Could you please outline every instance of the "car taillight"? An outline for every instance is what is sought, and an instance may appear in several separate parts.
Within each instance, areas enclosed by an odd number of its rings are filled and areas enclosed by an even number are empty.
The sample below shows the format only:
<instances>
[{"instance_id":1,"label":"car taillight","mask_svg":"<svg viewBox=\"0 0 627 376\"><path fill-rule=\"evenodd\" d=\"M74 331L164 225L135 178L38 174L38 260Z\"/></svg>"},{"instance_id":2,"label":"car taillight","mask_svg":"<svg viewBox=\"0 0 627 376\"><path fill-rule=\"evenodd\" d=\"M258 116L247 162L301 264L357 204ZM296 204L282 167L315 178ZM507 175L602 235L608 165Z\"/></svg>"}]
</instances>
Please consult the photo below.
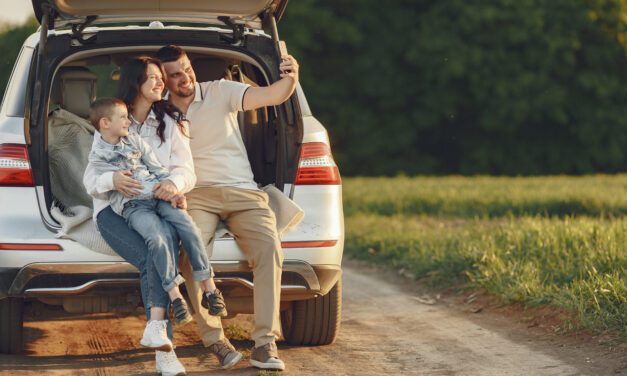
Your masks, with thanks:
<instances>
[{"instance_id":1,"label":"car taillight","mask_svg":"<svg viewBox=\"0 0 627 376\"><path fill-rule=\"evenodd\" d=\"M0 147L0 186L33 186L33 179L26 145L12 144L2 144Z\"/></svg>"},{"instance_id":2,"label":"car taillight","mask_svg":"<svg viewBox=\"0 0 627 376\"><path fill-rule=\"evenodd\" d=\"M341 184L341 179L337 165L335 163L328 145L324 143L313 142L311 143L304 143L301 147L298 170L296 174L295 185L334 185Z\"/></svg>"},{"instance_id":3,"label":"car taillight","mask_svg":"<svg viewBox=\"0 0 627 376\"><path fill-rule=\"evenodd\" d=\"M56 244L50 244L28 243L0 243L0 250L3 251L63 251L63 249L60 245Z\"/></svg>"}]
</instances>

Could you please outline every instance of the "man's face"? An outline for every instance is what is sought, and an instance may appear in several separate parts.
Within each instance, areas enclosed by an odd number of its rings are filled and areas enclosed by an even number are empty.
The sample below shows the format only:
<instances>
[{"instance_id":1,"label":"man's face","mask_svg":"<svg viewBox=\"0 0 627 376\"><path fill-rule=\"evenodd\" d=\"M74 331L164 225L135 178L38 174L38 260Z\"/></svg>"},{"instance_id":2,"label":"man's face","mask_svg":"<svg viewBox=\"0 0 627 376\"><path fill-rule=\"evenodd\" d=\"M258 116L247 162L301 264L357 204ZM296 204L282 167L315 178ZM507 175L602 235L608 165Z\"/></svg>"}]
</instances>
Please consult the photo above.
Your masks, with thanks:
<instances>
[{"instance_id":1,"label":"man's face","mask_svg":"<svg viewBox=\"0 0 627 376\"><path fill-rule=\"evenodd\" d=\"M168 78L167 83L167 87L171 95L182 97L189 97L195 95L195 88L196 78L190 61L186 54L182 56L182 57L175 61L163 63Z\"/></svg>"}]
</instances>

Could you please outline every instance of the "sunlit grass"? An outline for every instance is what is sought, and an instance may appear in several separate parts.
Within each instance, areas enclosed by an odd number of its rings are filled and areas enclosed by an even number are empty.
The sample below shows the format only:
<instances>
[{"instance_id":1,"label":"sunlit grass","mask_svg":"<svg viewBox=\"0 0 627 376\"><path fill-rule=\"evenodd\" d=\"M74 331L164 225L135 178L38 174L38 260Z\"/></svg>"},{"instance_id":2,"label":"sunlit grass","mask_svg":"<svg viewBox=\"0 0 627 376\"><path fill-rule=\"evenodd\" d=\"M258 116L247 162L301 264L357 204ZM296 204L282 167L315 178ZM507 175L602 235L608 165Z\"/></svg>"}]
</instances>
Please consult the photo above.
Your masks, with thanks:
<instances>
[{"instance_id":1,"label":"sunlit grass","mask_svg":"<svg viewBox=\"0 0 627 376\"><path fill-rule=\"evenodd\" d=\"M353 257L367 260L413 273L415 277L433 285L442 286L461 284L484 288L508 302L520 302L531 305L550 305L570 311L578 318L578 325L600 332L608 330L627 337L627 221L624 215L627 211L627 175L617 177L599 176L583 178L568 177L517 179L475 178L440 178L344 179L344 192L346 215L346 253Z\"/></svg>"},{"instance_id":2,"label":"sunlit grass","mask_svg":"<svg viewBox=\"0 0 627 376\"><path fill-rule=\"evenodd\" d=\"M627 174L612 176L604 175L580 177L559 176L555 177L514 178L488 177L445 177L347 178L343 180L345 213L349 215L361 212L385 215L403 214L457 217L469 218L531 215L557 216L578 215L601 216L619 216L627 214Z\"/></svg>"}]
</instances>

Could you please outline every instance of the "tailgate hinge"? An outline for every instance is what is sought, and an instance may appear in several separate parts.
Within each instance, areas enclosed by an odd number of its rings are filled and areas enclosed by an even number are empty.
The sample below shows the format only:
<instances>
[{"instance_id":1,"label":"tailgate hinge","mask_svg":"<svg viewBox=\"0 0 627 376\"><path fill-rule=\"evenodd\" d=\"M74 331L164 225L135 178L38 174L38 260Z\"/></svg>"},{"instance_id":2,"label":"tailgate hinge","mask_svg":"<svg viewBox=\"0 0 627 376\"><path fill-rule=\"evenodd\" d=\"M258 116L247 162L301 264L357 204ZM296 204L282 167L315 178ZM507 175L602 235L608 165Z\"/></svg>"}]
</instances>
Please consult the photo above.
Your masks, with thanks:
<instances>
[{"instance_id":1,"label":"tailgate hinge","mask_svg":"<svg viewBox=\"0 0 627 376\"><path fill-rule=\"evenodd\" d=\"M220 39L232 45L237 46L241 46L244 39L244 32L245 30L244 25L236 24L233 19L227 16L219 16L218 19L231 28L233 32L233 36L231 37L221 34L220 35Z\"/></svg>"},{"instance_id":2,"label":"tailgate hinge","mask_svg":"<svg viewBox=\"0 0 627 376\"><path fill-rule=\"evenodd\" d=\"M98 16L95 16L87 16L83 22L79 24L72 24L72 37L77 40L82 44L87 44L95 41L96 35L93 35L87 38L84 37L83 33L84 29L96 20Z\"/></svg>"}]
</instances>

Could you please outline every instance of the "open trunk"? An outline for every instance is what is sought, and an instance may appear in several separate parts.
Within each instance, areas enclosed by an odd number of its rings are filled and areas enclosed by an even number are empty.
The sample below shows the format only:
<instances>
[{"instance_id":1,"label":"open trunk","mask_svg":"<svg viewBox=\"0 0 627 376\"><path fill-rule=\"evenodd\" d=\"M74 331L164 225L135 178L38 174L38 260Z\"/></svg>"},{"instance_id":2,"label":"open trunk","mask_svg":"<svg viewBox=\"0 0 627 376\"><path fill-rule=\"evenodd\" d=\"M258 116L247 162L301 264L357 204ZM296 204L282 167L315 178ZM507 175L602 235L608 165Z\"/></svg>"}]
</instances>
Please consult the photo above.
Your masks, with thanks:
<instances>
[{"instance_id":1,"label":"open trunk","mask_svg":"<svg viewBox=\"0 0 627 376\"><path fill-rule=\"evenodd\" d=\"M31 144L30 149L32 164L36 185L43 186L46 208L50 208L55 199L63 206L85 205L89 200L82 188L82 172L86 165L93 131L85 119L90 102L98 96L115 96L119 67L131 57L151 54L163 45L163 33L157 30L127 30L99 31L94 39L86 45L76 46L76 39L67 33L48 38L45 54L38 56L37 80L30 90L33 94L30 107L29 132ZM266 36L245 35L245 48L232 46L220 38L220 32L196 32L180 30L167 30L168 42L177 43L187 51L196 72L198 83L223 78L261 86L267 85L278 79L278 58L272 58L274 47L272 40ZM298 162L298 149L302 140L302 123L296 95L282 106L239 113L240 127L256 181L262 185L274 183L280 188L293 181ZM81 194L67 193L81 190Z\"/></svg>"}]
</instances>

